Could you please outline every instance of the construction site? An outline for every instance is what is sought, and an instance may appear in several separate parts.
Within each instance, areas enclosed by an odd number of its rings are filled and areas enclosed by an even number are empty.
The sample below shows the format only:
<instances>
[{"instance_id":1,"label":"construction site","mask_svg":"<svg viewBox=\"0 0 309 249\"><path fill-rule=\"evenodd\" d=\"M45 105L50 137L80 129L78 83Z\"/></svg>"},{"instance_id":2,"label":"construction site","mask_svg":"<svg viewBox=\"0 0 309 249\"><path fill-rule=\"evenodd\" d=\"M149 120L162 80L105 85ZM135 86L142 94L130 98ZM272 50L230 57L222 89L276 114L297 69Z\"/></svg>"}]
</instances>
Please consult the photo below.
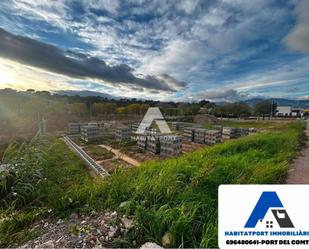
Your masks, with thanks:
<instances>
[{"instance_id":1,"label":"construction site","mask_svg":"<svg viewBox=\"0 0 309 249\"><path fill-rule=\"evenodd\" d=\"M158 122L155 119L143 126L142 122L118 121L112 120L102 121L76 122L68 124L68 130L64 136L64 140L68 146L72 148L97 174L105 176L114 172L119 169L126 169L139 166L143 162L150 160L158 161L194 151L207 146L211 146L232 139L236 139L258 131L254 128L223 127L216 122L212 123L211 129L205 128L199 123L175 121L166 123L163 119ZM162 132L160 126L164 121L164 129L169 129ZM140 132L141 126L144 130Z\"/></svg>"}]
</instances>

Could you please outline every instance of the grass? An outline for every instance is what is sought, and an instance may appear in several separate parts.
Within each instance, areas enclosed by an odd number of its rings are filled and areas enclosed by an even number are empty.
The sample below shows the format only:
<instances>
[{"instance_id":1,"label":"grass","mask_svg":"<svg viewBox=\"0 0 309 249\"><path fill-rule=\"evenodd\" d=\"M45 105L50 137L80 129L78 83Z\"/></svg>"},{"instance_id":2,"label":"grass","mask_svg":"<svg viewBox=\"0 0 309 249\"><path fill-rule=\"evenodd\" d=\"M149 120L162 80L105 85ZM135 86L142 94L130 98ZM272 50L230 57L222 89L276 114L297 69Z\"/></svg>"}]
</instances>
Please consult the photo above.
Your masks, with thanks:
<instances>
[{"instance_id":1,"label":"grass","mask_svg":"<svg viewBox=\"0 0 309 249\"><path fill-rule=\"evenodd\" d=\"M14 158L26 158L25 164L40 170L41 175L37 181L29 181L29 179L19 178L19 182L26 182L26 184L34 184L31 193L26 195L21 189L20 185L13 185L14 189L18 196L22 197L23 202L19 204L18 200L8 199L7 204L0 209L0 246L3 247L11 246L15 243L20 243L35 235L26 228L37 220L47 216L51 217L55 216L64 217L71 211L66 209L71 203L70 195L74 192L76 195L80 191L82 186L86 186L90 188L93 184L96 184L96 180L92 179L82 163L66 146L63 142L56 138L48 138L43 144L38 141L34 141L28 145L26 150L20 147L17 147L5 155L5 161L9 162L17 160ZM42 162L34 160L36 153L40 154Z\"/></svg>"},{"instance_id":2,"label":"grass","mask_svg":"<svg viewBox=\"0 0 309 249\"><path fill-rule=\"evenodd\" d=\"M93 158L97 160L103 160L110 159L114 157L114 154L110 151L97 145L88 145L84 148L88 154Z\"/></svg>"},{"instance_id":3,"label":"grass","mask_svg":"<svg viewBox=\"0 0 309 249\"><path fill-rule=\"evenodd\" d=\"M268 128L271 132L257 134L199 150L183 156L163 161L150 161L130 170L121 170L104 181L92 180L88 175L79 161L59 140L52 139L43 147L47 162L45 167L47 182L40 187L40 199L34 203L28 206L26 210L14 210L5 222L0 222L0 246L8 246L20 241L20 234L33 220L38 219L32 212L41 210L38 217L49 215L45 210L52 209L52 215L65 217L72 212L89 212L93 210L115 209L134 217L138 225L137 232L134 239L141 243L145 241L153 241L160 244L162 236L167 232L173 235L174 247L217 247L217 189L220 184L279 183L284 183L286 174L290 161L294 158L301 143L304 126L301 122L283 124L277 123L277 129ZM19 216L21 220L15 227L14 225ZM132 246L128 240L125 246ZM28 213L31 218L25 218ZM7 226L12 228L7 232Z\"/></svg>"}]
</instances>

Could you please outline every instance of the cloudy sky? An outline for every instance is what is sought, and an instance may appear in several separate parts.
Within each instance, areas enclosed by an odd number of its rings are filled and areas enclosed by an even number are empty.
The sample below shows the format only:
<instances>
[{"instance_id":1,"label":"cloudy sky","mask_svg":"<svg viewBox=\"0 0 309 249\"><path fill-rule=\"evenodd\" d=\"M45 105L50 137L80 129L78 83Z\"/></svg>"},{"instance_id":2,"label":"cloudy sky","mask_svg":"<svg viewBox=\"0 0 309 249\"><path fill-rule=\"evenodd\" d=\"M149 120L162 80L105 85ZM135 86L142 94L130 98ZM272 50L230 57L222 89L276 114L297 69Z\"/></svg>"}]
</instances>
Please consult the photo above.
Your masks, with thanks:
<instances>
[{"instance_id":1,"label":"cloudy sky","mask_svg":"<svg viewBox=\"0 0 309 249\"><path fill-rule=\"evenodd\" d=\"M205 98L218 101L226 100L231 101L254 97L280 97L296 99L309 99L309 0L155 0L24 0L0 0L0 88L9 87L22 90L31 88L39 90L72 90L95 91L117 96L179 101L186 100L193 101Z\"/></svg>"}]
</instances>

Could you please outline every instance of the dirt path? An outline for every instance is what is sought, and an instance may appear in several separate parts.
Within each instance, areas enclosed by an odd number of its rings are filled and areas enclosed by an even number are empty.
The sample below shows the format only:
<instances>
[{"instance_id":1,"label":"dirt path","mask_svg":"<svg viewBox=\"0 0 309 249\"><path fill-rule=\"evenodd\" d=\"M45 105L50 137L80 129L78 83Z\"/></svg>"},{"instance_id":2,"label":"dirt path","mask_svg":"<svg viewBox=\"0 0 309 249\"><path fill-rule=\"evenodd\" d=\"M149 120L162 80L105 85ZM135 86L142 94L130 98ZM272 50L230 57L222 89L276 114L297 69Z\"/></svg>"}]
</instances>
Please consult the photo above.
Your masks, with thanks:
<instances>
[{"instance_id":1,"label":"dirt path","mask_svg":"<svg viewBox=\"0 0 309 249\"><path fill-rule=\"evenodd\" d=\"M124 161L130 164L135 166L139 166L141 163L138 161L130 157L116 149L114 149L111 147L107 145L101 144L103 145L99 145L99 146L108 150L115 154L116 156L120 158Z\"/></svg>"},{"instance_id":2,"label":"dirt path","mask_svg":"<svg viewBox=\"0 0 309 249\"><path fill-rule=\"evenodd\" d=\"M287 182L289 184L309 184L309 140L307 140L306 145L306 147L301 151L300 156L295 159L291 168L288 173ZM307 126L306 133L308 139L309 137L309 118L307 121Z\"/></svg>"}]
</instances>

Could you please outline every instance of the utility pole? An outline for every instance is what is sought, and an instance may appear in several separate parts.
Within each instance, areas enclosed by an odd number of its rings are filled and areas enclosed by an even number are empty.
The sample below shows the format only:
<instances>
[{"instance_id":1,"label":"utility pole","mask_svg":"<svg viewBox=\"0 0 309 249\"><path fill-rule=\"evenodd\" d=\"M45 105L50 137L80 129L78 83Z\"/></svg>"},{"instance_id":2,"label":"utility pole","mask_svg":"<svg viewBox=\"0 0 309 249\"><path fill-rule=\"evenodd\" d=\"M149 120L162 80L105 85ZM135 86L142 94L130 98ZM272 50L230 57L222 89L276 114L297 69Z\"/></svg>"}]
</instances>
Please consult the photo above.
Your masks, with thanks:
<instances>
[{"instance_id":1,"label":"utility pole","mask_svg":"<svg viewBox=\"0 0 309 249\"><path fill-rule=\"evenodd\" d=\"M273 100L271 98L271 105L270 116L270 120L272 118L273 114Z\"/></svg>"}]
</instances>

